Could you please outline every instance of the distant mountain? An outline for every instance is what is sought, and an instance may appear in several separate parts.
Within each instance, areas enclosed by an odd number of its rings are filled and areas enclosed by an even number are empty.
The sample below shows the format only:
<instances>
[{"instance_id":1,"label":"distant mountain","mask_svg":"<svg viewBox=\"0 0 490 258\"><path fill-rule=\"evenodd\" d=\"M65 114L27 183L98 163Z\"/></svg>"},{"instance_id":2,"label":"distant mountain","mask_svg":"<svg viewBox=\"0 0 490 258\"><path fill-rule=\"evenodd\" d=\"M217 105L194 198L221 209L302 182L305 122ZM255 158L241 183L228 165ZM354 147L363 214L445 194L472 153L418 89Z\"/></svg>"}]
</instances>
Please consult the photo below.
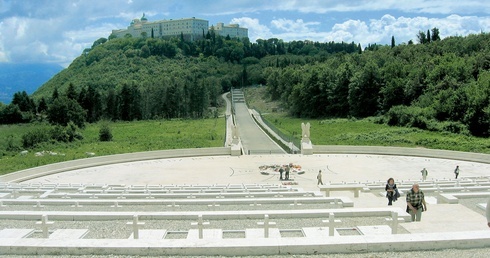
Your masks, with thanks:
<instances>
[{"instance_id":1,"label":"distant mountain","mask_svg":"<svg viewBox=\"0 0 490 258\"><path fill-rule=\"evenodd\" d=\"M22 64L0 63L0 102L7 104L11 102L14 93L21 91L26 91L29 95L36 91L39 87L52 78L54 75L63 70L62 66L55 64Z\"/></svg>"}]
</instances>

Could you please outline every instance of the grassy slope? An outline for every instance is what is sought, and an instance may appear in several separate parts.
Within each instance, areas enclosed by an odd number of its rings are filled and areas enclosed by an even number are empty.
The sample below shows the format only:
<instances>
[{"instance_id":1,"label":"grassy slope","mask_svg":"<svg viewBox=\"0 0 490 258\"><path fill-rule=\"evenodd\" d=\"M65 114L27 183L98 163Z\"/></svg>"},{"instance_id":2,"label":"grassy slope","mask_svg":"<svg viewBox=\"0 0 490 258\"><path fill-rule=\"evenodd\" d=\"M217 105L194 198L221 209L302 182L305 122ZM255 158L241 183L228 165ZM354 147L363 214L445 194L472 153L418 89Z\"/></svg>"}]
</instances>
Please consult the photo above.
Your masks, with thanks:
<instances>
[{"instance_id":1,"label":"grassy slope","mask_svg":"<svg viewBox=\"0 0 490 258\"><path fill-rule=\"evenodd\" d=\"M19 170L51 163L77 159L86 157L85 152L93 152L100 156L113 154L166 149L212 147L224 146L225 123L223 118L218 119L122 122L110 124L114 138L113 142L98 142L99 124L88 125L83 131L84 139L75 143L65 144L45 144L33 150L26 156L20 156L19 151L13 152L5 151L6 139L8 135L13 135L16 143L20 144L21 135L39 125L24 125L0 126L0 155L0 175ZM490 153L490 139L485 139L454 134L432 132L412 128L394 127L375 123L370 119L355 120L341 119L308 119L292 118L281 112L272 112L278 104L259 97L264 95L265 88L250 88L246 90L247 101L250 106L255 106L263 111L264 118L268 120L284 133L300 138L301 122L311 122L311 137L314 144L323 145L366 145L389 146L420 147L486 153ZM62 156L54 156L34 157L34 152L43 150L66 154Z\"/></svg>"},{"instance_id":2,"label":"grassy slope","mask_svg":"<svg viewBox=\"0 0 490 258\"><path fill-rule=\"evenodd\" d=\"M313 144L324 145L361 145L384 146L417 147L486 153L490 153L490 139L480 138L448 133L444 133L427 131L414 128L396 127L391 127L384 124L378 124L373 122L374 119L350 120L346 119L310 119L292 118L281 112L271 112L273 106L278 104L269 101L265 98L256 97L265 95L265 88L247 88L246 93L246 98L249 105L259 108L263 114L263 117L276 126L282 132L287 135L292 135L299 139L301 132L301 122L310 122L311 126L311 139Z\"/></svg>"},{"instance_id":3,"label":"grassy slope","mask_svg":"<svg viewBox=\"0 0 490 258\"><path fill-rule=\"evenodd\" d=\"M225 124L223 117L216 119L161 121L149 121L119 122L110 124L114 140L110 142L98 142L99 124L89 124L82 132L84 140L68 144L45 144L33 150L26 156L20 156L19 152L6 152L4 147L7 135L13 135L19 145L22 134L42 125L16 125L0 127L0 152L4 154L0 158L0 174L2 174L51 163L72 160L86 157L86 152L94 152L98 156L123 153L168 149L215 147L224 146ZM56 152L65 155L36 157L33 153L44 150Z\"/></svg>"}]
</instances>

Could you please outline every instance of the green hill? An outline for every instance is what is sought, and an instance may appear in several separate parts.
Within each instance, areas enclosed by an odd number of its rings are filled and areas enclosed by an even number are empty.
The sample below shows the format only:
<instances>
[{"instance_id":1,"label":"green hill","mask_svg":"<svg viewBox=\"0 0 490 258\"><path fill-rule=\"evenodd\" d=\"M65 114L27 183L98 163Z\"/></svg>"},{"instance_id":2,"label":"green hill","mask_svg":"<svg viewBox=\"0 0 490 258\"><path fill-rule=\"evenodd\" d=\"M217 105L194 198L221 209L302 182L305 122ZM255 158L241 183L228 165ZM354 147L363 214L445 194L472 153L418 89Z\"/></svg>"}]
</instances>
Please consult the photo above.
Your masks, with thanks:
<instances>
[{"instance_id":1,"label":"green hill","mask_svg":"<svg viewBox=\"0 0 490 258\"><path fill-rule=\"evenodd\" d=\"M441 40L437 37L419 39L420 44L380 45L370 45L362 51L358 43L346 43L299 41L285 42L276 38L252 42L209 35L204 39L191 42L176 38L169 40L149 38L121 38L99 39L67 68L55 76L41 87L31 96L37 104L36 108L23 96L13 102L13 106L4 108L0 115L1 123L29 122L35 116L27 114L37 108L38 113L46 112L50 122L63 124L72 119L96 122L103 118L113 120L133 120L163 118L201 118L215 115L211 111L219 105L218 96L233 87L262 84L267 86L267 97L281 104L281 108L294 117L315 118L359 118L377 116L382 124L416 127L422 129L488 137L490 128L490 36L486 33L464 37L451 37ZM72 116L61 121L56 117L64 114L52 112L73 107ZM73 100L52 101L59 95Z\"/></svg>"}]
</instances>

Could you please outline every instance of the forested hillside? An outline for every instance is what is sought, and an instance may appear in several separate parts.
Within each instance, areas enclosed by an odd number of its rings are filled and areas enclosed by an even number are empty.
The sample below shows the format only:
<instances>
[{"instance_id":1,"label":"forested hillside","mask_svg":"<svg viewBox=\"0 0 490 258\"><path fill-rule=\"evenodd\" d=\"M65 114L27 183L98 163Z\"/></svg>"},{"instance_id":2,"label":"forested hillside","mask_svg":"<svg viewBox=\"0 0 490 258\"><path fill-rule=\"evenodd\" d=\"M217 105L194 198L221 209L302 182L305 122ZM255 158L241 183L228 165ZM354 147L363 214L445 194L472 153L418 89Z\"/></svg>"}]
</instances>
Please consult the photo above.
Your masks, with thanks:
<instances>
[{"instance_id":1,"label":"forested hillside","mask_svg":"<svg viewBox=\"0 0 490 258\"><path fill-rule=\"evenodd\" d=\"M300 117L353 117L382 116L380 121L393 125L409 126L438 131L446 131L488 137L490 123L490 35L483 33L466 37L452 37L436 41L424 40L425 43L393 46L371 46L361 54L340 54L332 56L320 62L309 63L305 65L292 65L285 67L268 67L264 72L269 93L272 99L280 100L292 116Z\"/></svg>"},{"instance_id":2,"label":"forested hillside","mask_svg":"<svg viewBox=\"0 0 490 258\"><path fill-rule=\"evenodd\" d=\"M300 41L284 42L279 39L258 40L254 42L227 38L208 33L204 39L192 42L185 41L183 37L167 40L151 38L102 38L94 42L93 46L85 51L66 69L59 73L31 96L18 92L10 105L0 107L0 122L5 123L15 123L35 121L45 119L54 124L67 125L70 121L81 127L86 122L95 122L101 119L122 120L189 118L198 118L215 115L210 110L218 105L218 96L232 87L242 87L259 84L266 85L271 100L279 100L284 108L294 117L350 117L357 118L377 116L379 121L394 125L411 126L437 131L446 131L488 137L490 125L490 35L485 33L463 37L450 37L440 41L435 27L432 34L419 33L419 44L407 43L386 45L370 45L362 51L360 45L355 43L345 43Z\"/></svg>"}]
</instances>

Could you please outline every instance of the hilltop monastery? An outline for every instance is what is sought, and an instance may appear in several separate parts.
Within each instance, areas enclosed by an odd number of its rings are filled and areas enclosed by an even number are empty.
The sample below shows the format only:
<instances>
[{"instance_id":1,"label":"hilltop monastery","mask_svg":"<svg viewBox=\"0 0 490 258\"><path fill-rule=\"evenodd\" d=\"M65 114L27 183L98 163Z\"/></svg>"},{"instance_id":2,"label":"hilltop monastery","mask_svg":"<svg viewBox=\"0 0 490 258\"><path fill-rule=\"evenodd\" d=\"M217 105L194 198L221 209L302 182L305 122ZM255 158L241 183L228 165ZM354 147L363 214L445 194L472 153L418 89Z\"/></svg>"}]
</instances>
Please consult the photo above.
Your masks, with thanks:
<instances>
[{"instance_id":1,"label":"hilltop monastery","mask_svg":"<svg viewBox=\"0 0 490 258\"><path fill-rule=\"evenodd\" d=\"M125 37L128 33L133 37L141 37L145 35L148 37L161 38L180 37L182 33L186 40L194 40L202 38L208 31L213 29L217 35L225 36L229 36L232 38L244 38L248 37L248 29L240 27L238 24L234 24L224 25L224 23L217 23L217 25L209 27L209 22L203 19L199 19L194 17L190 18L183 18L175 20L172 19L149 22L144 13L141 19L133 19L127 29L112 30L112 35L119 37Z\"/></svg>"}]
</instances>

